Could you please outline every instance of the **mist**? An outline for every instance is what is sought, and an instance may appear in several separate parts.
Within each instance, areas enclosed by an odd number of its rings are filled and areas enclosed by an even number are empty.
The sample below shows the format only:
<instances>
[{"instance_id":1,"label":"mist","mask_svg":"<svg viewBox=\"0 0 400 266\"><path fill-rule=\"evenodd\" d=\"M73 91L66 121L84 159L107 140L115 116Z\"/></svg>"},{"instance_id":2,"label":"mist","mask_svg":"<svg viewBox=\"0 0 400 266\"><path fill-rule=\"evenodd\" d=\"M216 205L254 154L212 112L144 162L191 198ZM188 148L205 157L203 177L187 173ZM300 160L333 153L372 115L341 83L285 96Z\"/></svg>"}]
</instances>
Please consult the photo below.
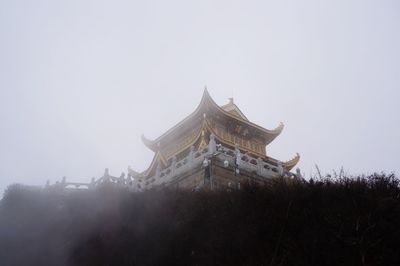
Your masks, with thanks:
<instances>
[{"instance_id":1,"label":"mist","mask_svg":"<svg viewBox=\"0 0 400 266\"><path fill-rule=\"evenodd\" d=\"M399 120L400 48L400 5L398 1L190 1L151 1L147 2L123 1L73 1L59 2L43 1L1 1L0 9L0 192L12 183L44 185L47 179L53 183L64 175L69 180L88 182L91 177L100 177L107 166L113 175L118 175L130 165L139 172L147 169L153 155L140 141L140 134L156 138L188 115L198 106L205 85L218 105L226 104L228 97L234 97L236 104L250 120L266 128L274 128L281 121L286 125L283 133L267 147L267 154L284 161L290 159L298 151L301 156L299 166L307 177L311 174L316 163L324 173L342 167L350 174L399 171L398 159L400 127Z\"/></svg>"},{"instance_id":2,"label":"mist","mask_svg":"<svg viewBox=\"0 0 400 266\"><path fill-rule=\"evenodd\" d=\"M398 241L400 234L398 227L400 220L399 196L400 192L398 176L390 175L375 175L350 179L346 176L324 177L306 182L302 180L273 179L269 185L263 187L245 182L240 189L187 191L172 188L134 193L126 188L109 184L89 190L63 190L56 186L44 189L15 185L7 188L4 198L0 202L0 265L201 265L398 265L400 260Z\"/></svg>"}]
</instances>

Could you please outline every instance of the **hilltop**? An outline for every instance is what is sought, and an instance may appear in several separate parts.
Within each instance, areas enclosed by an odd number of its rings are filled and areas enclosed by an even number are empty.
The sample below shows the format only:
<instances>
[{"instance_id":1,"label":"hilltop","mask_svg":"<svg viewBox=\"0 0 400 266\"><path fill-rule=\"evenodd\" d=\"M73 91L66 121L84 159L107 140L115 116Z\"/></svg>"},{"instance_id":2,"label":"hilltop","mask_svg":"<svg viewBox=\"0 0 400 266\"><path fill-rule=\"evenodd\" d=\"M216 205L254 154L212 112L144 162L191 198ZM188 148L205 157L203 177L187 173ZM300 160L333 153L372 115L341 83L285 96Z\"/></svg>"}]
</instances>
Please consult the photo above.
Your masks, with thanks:
<instances>
[{"instance_id":1,"label":"hilltop","mask_svg":"<svg viewBox=\"0 0 400 266\"><path fill-rule=\"evenodd\" d=\"M42 189L35 190L19 185L13 185L8 188L0 205L0 265L7 265L400 265L400 248L398 242L400 238L400 191L398 179L393 175L376 174L367 177L351 178L327 178L316 181L294 181L288 182L278 179L269 186L261 187L248 184L240 190L224 191L185 191L169 190L134 193L113 187L107 187L83 191L57 191Z\"/></svg>"}]
</instances>

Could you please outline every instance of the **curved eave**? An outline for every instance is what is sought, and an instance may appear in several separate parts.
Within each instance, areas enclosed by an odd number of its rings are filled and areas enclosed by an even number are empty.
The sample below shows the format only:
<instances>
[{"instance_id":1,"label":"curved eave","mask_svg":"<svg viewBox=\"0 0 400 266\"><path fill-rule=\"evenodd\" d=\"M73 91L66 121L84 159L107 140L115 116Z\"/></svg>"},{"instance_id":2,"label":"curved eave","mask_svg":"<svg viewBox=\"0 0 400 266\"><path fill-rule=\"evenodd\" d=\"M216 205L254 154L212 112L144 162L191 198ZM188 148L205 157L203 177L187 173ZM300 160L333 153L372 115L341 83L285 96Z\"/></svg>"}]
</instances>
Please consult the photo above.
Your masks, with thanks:
<instances>
[{"instance_id":1,"label":"curved eave","mask_svg":"<svg viewBox=\"0 0 400 266\"><path fill-rule=\"evenodd\" d=\"M232 119L239 122L249 126L259 131L264 137L266 145L272 142L276 137L280 135L284 127L283 123L280 123L275 129L269 130L255 124L245 119L240 118L218 106L208 93L207 89L205 89L201 100L195 111L188 116L166 132L156 139L152 140L147 139L143 134L142 139L143 144L153 151L157 151L157 147L158 143L161 143L163 139L181 127L186 123L192 119L201 115L201 110L208 105L212 107L219 112Z\"/></svg>"},{"instance_id":2,"label":"curved eave","mask_svg":"<svg viewBox=\"0 0 400 266\"><path fill-rule=\"evenodd\" d=\"M147 139L144 135L144 134L141 135L141 139L143 143L143 144L152 150L153 150L154 142L154 141Z\"/></svg>"},{"instance_id":3,"label":"curved eave","mask_svg":"<svg viewBox=\"0 0 400 266\"><path fill-rule=\"evenodd\" d=\"M151 163L147 170L143 171L141 176L148 177L152 172L153 174L158 164L161 163L162 168L167 166L167 161L169 158L164 157L160 151L156 151L156 154L155 154ZM194 145L200 139L201 135L201 133L203 130L208 128L206 124L202 124L204 125L201 127L193 140L184 147L179 150L175 153L175 155L180 153Z\"/></svg>"},{"instance_id":4,"label":"curved eave","mask_svg":"<svg viewBox=\"0 0 400 266\"><path fill-rule=\"evenodd\" d=\"M266 133L265 137L266 141L265 145L266 144L267 145L273 141L274 139L280 135L284 128L284 125L281 121L280 124L273 130L269 130L269 133Z\"/></svg>"},{"instance_id":5,"label":"curved eave","mask_svg":"<svg viewBox=\"0 0 400 266\"><path fill-rule=\"evenodd\" d=\"M156 169L157 165L161 163L164 167L166 166L166 162L162 155L158 152L154 155L154 156L150 165L145 171L140 174L145 177L146 177Z\"/></svg>"},{"instance_id":6,"label":"curved eave","mask_svg":"<svg viewBox=\"0 0 400 266\"><path fill-rule=\"evenodd\" d=\"M257 130L263 135L264 135L266 142L266 144L268 144L274 140L283 131L284 125L282 122L274 129L270 130L262 127L248 120L239 118L240 117L236 116L228 111L224 110L222 107L218 106L210 96L207 92L207 95L212 106L225 115L235 120L245 124Z\"/></svg>"},{"instance_id":7,"label":"curved eave","mask_svg":"<svg viewBox=\"0 0 400 266\"><path fill-rule=\"evenodd\" d=\"M187 122L198 115L199 115L202 108L205 104L205 103L210 97L208 93L207 89L205 89L201 100L195 111L181 121L176 125L154 140L151 140L147 139L143 134L142 137L142 141L146 147L147 146L150 149L156 152L158 143L160 143L162 139L163 139L182 126Z\"/></svg>"},{"instance_id":8,"label":"curved eave","mask_svg":"<svg viewBox=\"0 0 400 266\"><path fill-rule=\"evenodd\" d=\"M300 157L299 153L296 153L296 156L290 160L283 163L284 167L287 171L289 171L299 162L300 158Z\"/></svg>"}]
</instances>

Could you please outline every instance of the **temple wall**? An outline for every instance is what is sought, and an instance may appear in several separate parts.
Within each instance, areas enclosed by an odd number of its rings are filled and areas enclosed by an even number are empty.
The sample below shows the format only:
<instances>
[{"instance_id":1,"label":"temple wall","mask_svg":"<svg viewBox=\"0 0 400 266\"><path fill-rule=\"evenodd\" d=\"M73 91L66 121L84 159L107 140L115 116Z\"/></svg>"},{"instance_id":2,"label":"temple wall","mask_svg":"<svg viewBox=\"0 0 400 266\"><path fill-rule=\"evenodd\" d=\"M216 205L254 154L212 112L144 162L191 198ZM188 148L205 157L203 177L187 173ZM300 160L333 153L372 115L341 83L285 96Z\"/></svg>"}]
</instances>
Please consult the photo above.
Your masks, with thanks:
<instances>
[{"instance_id":1,"label":"temple wall","mask_svg":"<svg viewBox=\"0 0 400 266\"><path fill-rule=\"evenodd\" d=\"M181 189L187 189L191 190L196 188L197 187L201 187L204 183L204 169L199 169L199 170L195 172L178 182L178 187Z\"/></svg>"}]
</instances>

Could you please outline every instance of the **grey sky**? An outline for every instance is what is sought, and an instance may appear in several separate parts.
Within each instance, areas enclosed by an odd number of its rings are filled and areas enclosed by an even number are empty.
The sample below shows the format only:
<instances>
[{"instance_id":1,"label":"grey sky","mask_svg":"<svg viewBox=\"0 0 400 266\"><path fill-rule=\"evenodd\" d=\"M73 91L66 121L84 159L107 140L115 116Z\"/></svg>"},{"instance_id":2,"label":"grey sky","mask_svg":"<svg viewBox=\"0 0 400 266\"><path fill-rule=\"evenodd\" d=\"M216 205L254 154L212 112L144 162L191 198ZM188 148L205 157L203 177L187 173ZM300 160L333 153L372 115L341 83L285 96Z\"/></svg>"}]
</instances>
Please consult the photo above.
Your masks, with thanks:
<instances>
[{"instance_id":1,"label":"grey sky","mask_svg":"<svg viewBox=\"0 0 400 266\"><path fill-rule=\"evenodd\" d=\"M226 103L228 97L234 96L236 103L250 120L267 128L274 128L281 120L285 125L284 131L267 149L268 155L287 161L298 151L301 155L300 168L309 175L315 163L325 172L343 167L350 173L369 173L375 171L399 171L400 98L400 1L204 1L16 1L0 1L0 191L13 182L43 185L48 178L53 182L64 176L77 181L89 181L92 176L99 177L107 166L112 174L118 175L130 165L141 172L149 165L153 154L139 141L141 133L154 139L192 112L198 106L205 84L216 102L221 105Z\"/></svg>"}]
</instances>

